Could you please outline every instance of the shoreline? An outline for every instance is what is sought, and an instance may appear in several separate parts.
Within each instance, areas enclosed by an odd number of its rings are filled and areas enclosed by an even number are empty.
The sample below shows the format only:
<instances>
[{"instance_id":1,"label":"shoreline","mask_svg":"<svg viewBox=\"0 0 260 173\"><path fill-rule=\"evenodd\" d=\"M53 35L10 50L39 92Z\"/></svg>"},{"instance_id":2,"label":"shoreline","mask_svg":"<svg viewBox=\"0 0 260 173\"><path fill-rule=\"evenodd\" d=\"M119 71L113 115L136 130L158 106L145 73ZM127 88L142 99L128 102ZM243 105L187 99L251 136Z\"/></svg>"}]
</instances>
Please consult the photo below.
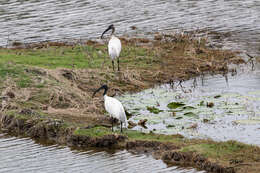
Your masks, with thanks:
<instances>
[{"instance_id":1,"label":"shoreline","mask_svg":"<svg viewBox=\"0 0 260 173\"><path fill-rule=\"evenodd\" d=\"M1 119L0 126L2 130L10 134L16 134L14 135L29 137L33 139L45 140L62 145L66 145L70 147L81 149L86 149L90 147L109 149L115 149L120 150L124 149L140 153L149 153L153 155L156 159L162 159L166 164L177 165L183 167L192 167L196 168L200 170L205 170L211 172L216 172L231 173L236 172L234 168L222 165L215 162L212 162L201 155L196 153L190 152L186 152L178 151L181 147L170 142L164 142L149 140L134 140L128 137L126 132L122 134L118 132L105 135L101 136L92 136L77 134L74 132L79 129L64 128L65 124L58 120L54 120L50 119L46 120L34 118L34 119L16 116L10 115L1 115L0 117ZM172 135L174 140L178 140L183 139L182 135ZM155 137L161 135L155 135L154 133Z\"/></svg>"},{"instance_id":2,"label":"shoreline","mask_svg":"<svg viewBox=\"0 0 260 173\"><path fill-rule=\"evenodd\" d=\"M260 148L255 146L232 141L222 142L215 142L210 140L186 139L180 135L162 135L150 133L144 134L140 132L129 130L122 134L111 132L109 118L105 116L101 95L91 99L92 92L102 84L107 83L111 89L108 95L122 94L126 92L136 92L165 83L171 83L189 79L200 75L211 74L220 74L224 75L236 69L228 69L228 64L241 64L246 62L237 56L235 52L213 49L206 46L207 40L195 40L185 35L170 35L156 34L153 41L143 38L121 38L123 49L121 57L122 72L113 72L107 54L106 45L92 41L88 41L82 45L67 45L54 43L38 44L26 49L22 48L0 49L0 55L2 59L0 63L2 71L0 73L3 79L1 86L2 99L1 110L1 119L0 126L3 131L20 135L28 136L35 139L46 139L64 145L82 148L92 147L124 149L152 153L157 159L162 159L165 163L183 166L190 166L210 172L242 172L246 170L250 172L256 172L260 170L259 162ZM247 162L252 163L256 167L248 166Z\"/></svg>"}]
</instances>

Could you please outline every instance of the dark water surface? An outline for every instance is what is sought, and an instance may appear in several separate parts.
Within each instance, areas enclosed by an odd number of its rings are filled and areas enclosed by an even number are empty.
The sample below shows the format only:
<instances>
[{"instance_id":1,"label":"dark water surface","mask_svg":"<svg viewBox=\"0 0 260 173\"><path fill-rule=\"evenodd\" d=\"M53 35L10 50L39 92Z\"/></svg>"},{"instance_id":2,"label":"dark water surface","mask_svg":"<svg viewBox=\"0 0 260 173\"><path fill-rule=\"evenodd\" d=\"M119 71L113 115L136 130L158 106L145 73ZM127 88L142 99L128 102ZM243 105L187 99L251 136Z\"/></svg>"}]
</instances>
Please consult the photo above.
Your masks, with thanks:
<instances>
[{"instance_id":1,"label":"dark water surface","mask_svg":"<svg viewBox=\"0 0 260 173\"><path fill-rule=\"evenodd\" d=\"M221 40L227 45L240 49L244 46L247 51L260 51L260 1L254 0L199 0L159 0L130 0L126 1L116 0L101 0L97 1L91 0L47 0L43 1L37 0L7 0L0 2L0 45L6 45L7 39L25 42L45 41L46 40L81 39L95 38L99 37L104 29L111 23L115 24L118 35L139 33L144 34L157 31L176 30L182 29L186 30L207 29L214 31L229 33L229 36ZM130 28L131 26L135 26L139 29L133 32Z\"/></svg>"},{"instance_id":2,"label":"dark water surface","mask_svg":"<svg viewBox=\"0 0 260 173\"><path fill-rule=\"evenodd\" d=\"M160 160L156 160L149 156L141 154L131 154L125 150L116 152L94 151L93 150L85 151L71 150L71 148L55 145L44 146L36 143L32 140L27 138L20 138L12 137L0 134L0 172L3 173L7 172L12 173L16 172L19 173L28 173L43 172L47 173L68 172L68 173L77 172L92 173L90 172L101 173L127 172L131 173L138 172L148 173L155 172L165 173L167 172L178 173L197 173L200 172L193 169L183 169L175 167L168 167Z\"/></svg>"}]
</instances>

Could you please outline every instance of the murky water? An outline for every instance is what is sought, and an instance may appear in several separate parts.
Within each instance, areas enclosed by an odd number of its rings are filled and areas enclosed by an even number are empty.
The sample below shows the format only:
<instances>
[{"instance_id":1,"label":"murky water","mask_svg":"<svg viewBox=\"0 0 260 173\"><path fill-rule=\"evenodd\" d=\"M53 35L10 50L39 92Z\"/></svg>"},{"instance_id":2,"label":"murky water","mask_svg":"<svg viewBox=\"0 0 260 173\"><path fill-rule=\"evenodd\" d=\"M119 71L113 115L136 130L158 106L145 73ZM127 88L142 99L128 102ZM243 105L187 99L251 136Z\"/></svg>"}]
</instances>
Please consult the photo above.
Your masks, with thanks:
<instances>
[{"instance_id":1,"label":"murky water","mask_svg":"<svg viewBox=\"0 0 260 173\"><path fill-rule=\"evenodd\" d=\"M19 138L7 136L0 134L0 172L15 172L19 173L26 172L46 172L50 173L53 172L98 172L102 173L105 172L141 172L161 172L184 173L194 173L200 172L193 169L183 169L175 167L168 167L160 160L156 160L149 156L141 154L132 154L126 151L109 152L101 151L92 151L94 150L84 151L72 150L69 148L56 145L44 146L36 143L30 139L26 138Z\"/></svg>"},{"instance_id":2,"label":"murky water","mask_svg":"<svg viewBox=\"0 0 260 173\"><path fill-rule=\"evenodd\" d=\"M154 131L155 133L174 134L178 133L190 138L210 138L218 141L235 140L246 143L260 145L260 70L250 71L241 69L238 75L234 76L228 75L228 84L223 76L211 76L205 77L203 81L199 78L187 81L182 83L182 87L176 83L174 87L169 85L165 85L155 88L146 90L136 94L125 95L119 98L123 103L127 110L135 116L129 119L136 123L142 119L147 119L147 130L139 126L133 128L145 131ZM169 108L167 104L172 103L182 103L181 107L173 108ZM157 108L155 109L162 111L157 114L148 110L147 106ZM211 102L214 104L213 107L209 106Z\"/></svg>"},{"instance_id":3,"label":"murky water","mask_svg":"<svg viewBox=\"0 0 260 173\"><path fill-rule=\"evenodd\" d=\"M118 35L139 33L143 34L158 31L175 30L182 29L186 30L205 29L222 32L229 32L230 36L225 36L222 41L229 47L231 46L240 49L244 47L249 51L259 51L260 47L260 1L254 0L231 0L227 1L221 0L199 0L201 1L179 0L130 0L126 1L114 0L101 0L97 1L89 0L47 0L43 1L35 0L8 0L0 2L0 45L6 45L8 39L24 42L29 42L51 40L98 38L105 28L111 23L115 24ZM134 31L129 27L135 26L139 29Z\"/></svg>"}]
</instances>

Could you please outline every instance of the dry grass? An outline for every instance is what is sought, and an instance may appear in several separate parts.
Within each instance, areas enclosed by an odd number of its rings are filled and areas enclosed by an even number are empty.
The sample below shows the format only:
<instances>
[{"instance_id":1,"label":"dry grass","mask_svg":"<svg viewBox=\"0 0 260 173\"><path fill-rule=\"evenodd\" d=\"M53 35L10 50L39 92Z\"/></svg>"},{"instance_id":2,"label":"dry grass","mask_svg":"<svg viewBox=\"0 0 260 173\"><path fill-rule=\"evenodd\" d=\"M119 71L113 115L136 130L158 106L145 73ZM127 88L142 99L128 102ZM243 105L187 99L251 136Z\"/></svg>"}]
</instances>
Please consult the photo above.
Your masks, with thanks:
<instances>
[{"instance_id":1,"label":"dry grass","mask_svg":"<svg viewBox=\"0 0 260 173\"><path fill-rule=\"evenodd\" d=\"M212 49L206 46L206 39L201 39L200 42L189 35L170 35L156 34L154 40L150 40L141 38L121 38L123 47L120 58L121 72L113 72L110 60L106 60L107 56L107 49L105 45L95 42L88 41L83 46L52 43L48 43L32 45L25 49L0 49L1 65L0 75L4 79L1 84L1 95L8 97L2 103L1 107L2 111L13 109L21 109L25 108L36 109L43 111L51 116L64 118L69 121L80 122L84 124L99 123L103 124L105 111L103 107L103 101L100 93L95 98L91 98L93 91L102 85L107 84L110 88L108 95L122 94L126 92L135 92L152 87L157 84L184 80L206 73L220 73L224 74L228 72L227 64L232 63L242 63L243 61L236 57L235 53L229 51ZM13 93L16 97L10 98L7 94Z\"/></svg>"}]
</instances>

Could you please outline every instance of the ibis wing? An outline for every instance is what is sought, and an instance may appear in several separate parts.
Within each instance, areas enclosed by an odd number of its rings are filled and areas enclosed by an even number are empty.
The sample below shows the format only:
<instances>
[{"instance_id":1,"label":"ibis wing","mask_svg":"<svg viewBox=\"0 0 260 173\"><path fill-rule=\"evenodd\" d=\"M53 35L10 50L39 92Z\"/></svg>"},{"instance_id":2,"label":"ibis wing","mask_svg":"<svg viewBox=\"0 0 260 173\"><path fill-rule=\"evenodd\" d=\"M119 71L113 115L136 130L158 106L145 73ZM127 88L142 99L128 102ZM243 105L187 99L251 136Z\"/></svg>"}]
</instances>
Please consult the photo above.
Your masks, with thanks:
<instances>
[{"instance_id":1,"label":"ibis wing","mask_svg":"<svg viewBox=\"0 0 260 173\"><path fill-rule=\"evenodd\" d=\"M108 47L109 56L113 59L117 58L118 57L119 57L121 50L121 41L116 37L112 37L109 42Z\"/></svg>"},{"instance_id":2,"label":"ibis wing","mask_svg":"<svg viewBox=\"0 0 260 173\"><path fill-rule=\"evenodd\" d=\"M121 103L121 102L114 98L106 96L105 101L105 108L108 113L113 117L116 118L122 122L126 124L127 123L126 120L127 120L126 118L125 111L122 104Z\"/></svg>"}]
</instances>

